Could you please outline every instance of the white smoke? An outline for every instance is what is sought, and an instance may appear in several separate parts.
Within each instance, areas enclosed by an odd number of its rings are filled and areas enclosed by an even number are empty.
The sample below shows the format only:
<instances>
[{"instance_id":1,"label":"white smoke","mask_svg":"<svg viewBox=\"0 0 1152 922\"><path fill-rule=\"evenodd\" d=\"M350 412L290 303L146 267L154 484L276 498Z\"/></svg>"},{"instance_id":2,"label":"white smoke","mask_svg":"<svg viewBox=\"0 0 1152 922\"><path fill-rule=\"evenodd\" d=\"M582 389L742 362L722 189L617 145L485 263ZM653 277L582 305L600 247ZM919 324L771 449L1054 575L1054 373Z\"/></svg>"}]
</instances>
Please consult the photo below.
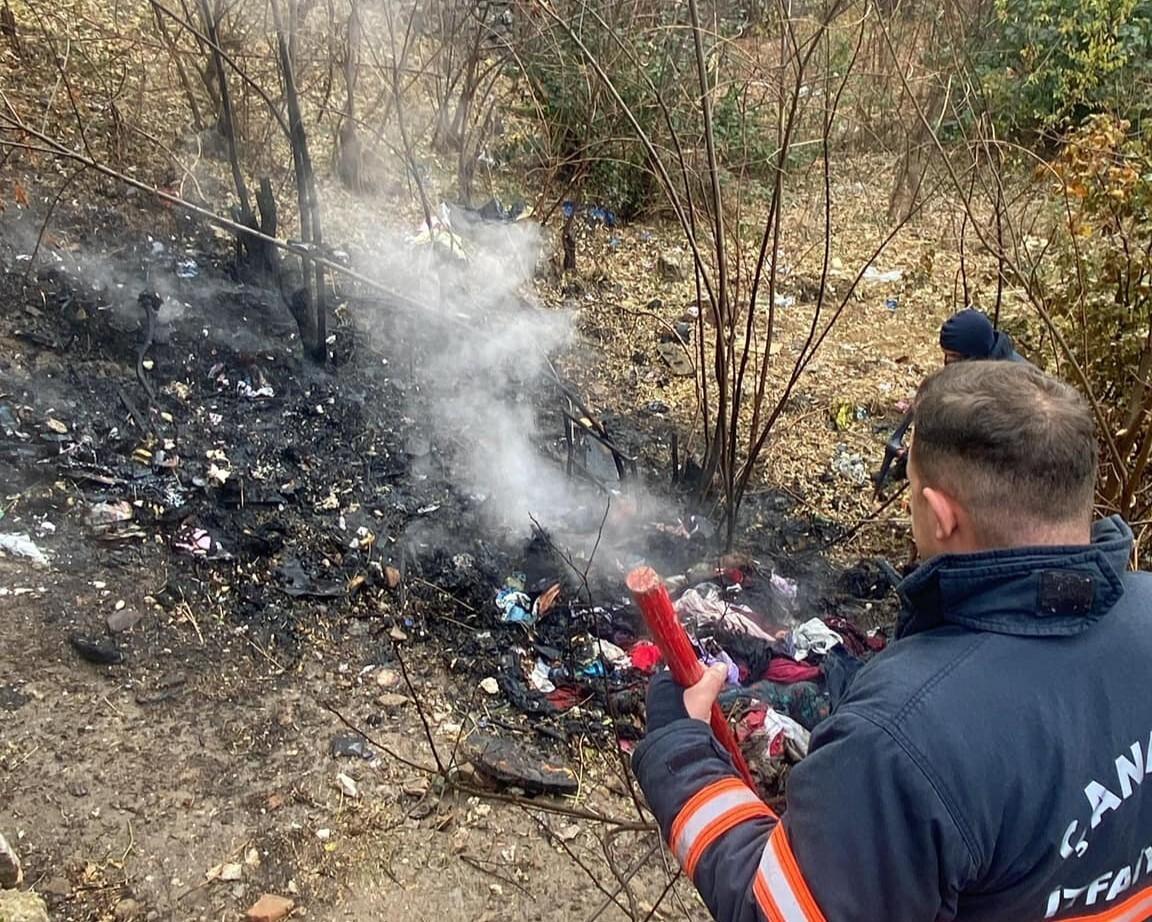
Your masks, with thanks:
<instances>
[{"instance_id":1,"label":"white smoke","mask_svg":"<svg viewBox=\"0 0 1152 922\"><path fill-rule=\"evenodd\" d=\"M544 231L530 222L472 223L459 227L457 233L434 247L379 237L373 273L391 288L422 302L435 317L425 324L417 317L405 327L380 315L377 325L409 340L425 357L414 362L412 372L419 390L418 401L439 445L454 445L451 475L458 488L481 500L490 524L517 534L528 535L534 520L556 534L574 556L587 558L598 539L600 563L625 553L639 521L635 513L642 506L650 511L658 505L634 483L608 482L609 493L567 476L563 463L541 450L561 437L560 405L548 413L544 397L554 386L548 361L571 344L573 333L571 314L533 304L529 285L544 253ZM550 422L545 432L540 425L542 404ZM599 528L609 507L611 511L602 535ZM466 259L450 251L464 247Z\"/></svg>"}]
</instances>

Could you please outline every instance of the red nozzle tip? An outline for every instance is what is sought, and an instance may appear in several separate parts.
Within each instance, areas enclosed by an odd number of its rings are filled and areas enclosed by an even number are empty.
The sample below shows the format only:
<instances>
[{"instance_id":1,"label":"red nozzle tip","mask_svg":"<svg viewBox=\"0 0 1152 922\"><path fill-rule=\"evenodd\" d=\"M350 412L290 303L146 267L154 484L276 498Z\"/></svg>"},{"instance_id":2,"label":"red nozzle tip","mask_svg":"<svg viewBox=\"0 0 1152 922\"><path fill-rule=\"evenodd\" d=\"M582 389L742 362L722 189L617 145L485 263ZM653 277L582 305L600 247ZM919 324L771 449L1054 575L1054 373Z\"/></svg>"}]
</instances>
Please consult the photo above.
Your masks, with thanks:
<instances>
[{"instance_id":1,"label":"red nozzle tip","mask_svg":"<svg viewBox=\"0 0 1152 922\"><path fill-rule=\"evenodd\" d=\"M637 594L647 594L661 587L662 583L660 577L651 566L642 566L634 569L629 573L626 579L626 585L630 592Z\"/></svg>"}]
</instances>

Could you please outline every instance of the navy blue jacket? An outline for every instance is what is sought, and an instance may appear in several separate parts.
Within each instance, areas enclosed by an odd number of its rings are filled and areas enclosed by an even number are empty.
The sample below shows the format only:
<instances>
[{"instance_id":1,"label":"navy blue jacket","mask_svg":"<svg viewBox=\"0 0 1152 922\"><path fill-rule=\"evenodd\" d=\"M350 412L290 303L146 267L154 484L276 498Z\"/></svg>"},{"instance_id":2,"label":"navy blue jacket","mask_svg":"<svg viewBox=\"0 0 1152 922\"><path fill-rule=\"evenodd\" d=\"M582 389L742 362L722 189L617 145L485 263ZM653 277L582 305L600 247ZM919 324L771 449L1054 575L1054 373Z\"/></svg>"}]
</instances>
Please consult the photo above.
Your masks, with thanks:
<instances>
[{"instance_id":1,"label":"navy blue jacket","mask_svg":"<svg viewBox=\"0 0 1152 922\"><path fill-rule=\"evenodd\" d=\"M786 813L780 821L739 780L706 724L686 718L654 731L636 750L634 770L667 839L717 920L785 920L789 922L1026 922L1047 919L1139 922L1152 918L1152 779L1152 693L1152 575L1125 571L1133 543L1129 528L1116 517L1096 523L1091 546L1017 549L933 558L900 585L905 607L896 642L861 670L839 708L814 731L809 754L788 777Z\"/></svg>"},{"instance_id":2,"label":"navy blue jacket","mask_svg":"<svg viewBox=\"0 0 1152 922\"><path fill-rule=\"evenodd\" d=\"M1016 350L1014 342L1010 335L1002 331L996 331L995 340L992 350L987 357L987 360L1027 362Z\"/></svg>"}]
</instances>

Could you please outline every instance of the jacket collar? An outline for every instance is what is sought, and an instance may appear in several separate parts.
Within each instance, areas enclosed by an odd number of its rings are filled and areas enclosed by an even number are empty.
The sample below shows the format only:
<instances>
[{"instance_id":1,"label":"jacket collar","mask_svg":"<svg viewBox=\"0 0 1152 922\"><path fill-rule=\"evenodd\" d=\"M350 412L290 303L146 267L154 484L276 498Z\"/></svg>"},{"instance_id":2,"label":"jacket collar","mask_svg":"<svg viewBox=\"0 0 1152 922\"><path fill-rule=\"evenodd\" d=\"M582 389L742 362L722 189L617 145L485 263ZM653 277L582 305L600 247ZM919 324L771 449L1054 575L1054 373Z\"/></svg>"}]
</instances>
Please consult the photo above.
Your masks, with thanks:
<instances>
[{"instance_id":1,"label":"jacket collar","mask_svg":"<svg viewBox=\"0 0 1152 922\"><path fill-rule=\"evenodd\" d=\"M897 587L905 607L897 627L897 636L907 636L949 623L977 630L1025 636L1069 636L1081 632L1105 615L1124 593L1121 577L1127 566L1133 543L1133 533L1118 515L1095 522L1090 545L1057 547L1027 547L959 555L942 555L927 561Z\"/></svg>"}]
</instances>

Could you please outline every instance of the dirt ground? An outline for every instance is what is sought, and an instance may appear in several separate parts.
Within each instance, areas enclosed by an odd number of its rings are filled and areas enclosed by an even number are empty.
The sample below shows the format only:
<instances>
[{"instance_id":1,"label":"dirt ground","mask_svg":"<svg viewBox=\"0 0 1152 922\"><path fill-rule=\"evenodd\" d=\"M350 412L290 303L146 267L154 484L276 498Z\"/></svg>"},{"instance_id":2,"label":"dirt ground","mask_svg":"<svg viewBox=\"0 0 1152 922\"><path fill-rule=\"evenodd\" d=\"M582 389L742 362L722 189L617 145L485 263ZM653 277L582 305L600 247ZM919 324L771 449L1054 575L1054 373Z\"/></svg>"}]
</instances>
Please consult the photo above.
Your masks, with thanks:
<instances>
[{"instance_id":1,"label":"dirt ground","mask_svg":"<svg viewBox=\"0 0 1152 922\"><path fill-rule=\"evenodd\" d=\"M607 900L568 853L577 854L607 887L613 876L604 864L601 824L436 791L425 774L383 757L370 762L333 759L328 742L343 726L323 704L334 703L348 719L372 721L371 738L399 755L430 766L429 750L411 705L358 673L371 638L361 637L311 648L298 667L286 672L253 654L241 635L199 637L189 624L168 632L170 645L118 667L79 663L64 639L99 610L102 598L138 599L149 583L149 571L134 567L83 566L51 576L5 562L0 570L0 586L35 591L4 601L0 627L0 708L2 720L0 823L22 856L30 884L48 899L53 919L235 920L263 891L295 896L297 916L323 920L377 918L394 911L415 919L564 919L589 917ZM652 847L652 833L625 833L613 845L613 860L622 868ZM655 855L633 886L652 905L666 877ZM580 796L579 806L594 806L628 818L623 799L604 792ZM359 798L348 799L335 781L341 770L356 781ZM238 865L240 880L220 880L220 865ZM628 918L612 904L601 918ZM439 741L450 753L453 737Z\"/></svg>"},{"instance_id":2,"label":"dirt ground","mask_svg":"<svg viewBox=\"0 0 1152 922\"><path fill-rule=\"evenodd\" d=\"M142 607L156 572L135 562L112 564L98 558L49 574L1 561L0 704L2 719L0 822L24 860L29 884L47 898L54 919L236 919L263 891L294 896L300 918L366 919L397 909L416 919L562 919L590 916L606 901L577 860L607 885L613 878L602 851L603 824L443 791L433 783L430 749L410 698L361 671L378 658L379 630L355 630L331 643L316 637L291 668L281 668L239 629L194 625L150 611L122 644L128 663L103 667L80 662L66 641L76 629L90 633L117 599ZM588 791L568 800L543 799L560 810L588 808L635 822L627 800L602 787L604 766L589 766ZM455 749L459 727L438 680L413 679L419 699L443 703L435 733L446 762ZM329 741L346 728L326 704L366 731L379 755L370 761L332 758ZM656 841L648 832L623 835L613 846L613 863L628 867ZM668 879L657 854L631 885L652 904ZM357 799L348 798L337 783L338 772L355 780ZM222 864L239 868L240 880L219 880ZM631 918L611 905L602 918ZM426 772L397 763L394 755L428 768Z\"/></svg>"},{"instance_id":3,"label":"dirt ground","mask_svg":"<svg viewBox=\"0 0 1152 922\"><path fill-rule=\"evenodd\" d=\"M0 336L0 392L35 439L4 443L4 531L27 532L50 553L50 569L0 557L0 824L56 920L237 920L263 892L291 896L301 919L371 919L398 911L415 920L708 918L694 891L671 871L655 834L628 797L617 750L594 726L563 748L581 783L576 797L527 799L483 787L456 748L461 737L492 725L526 743L555 745L476 687L509 632L488 640L492 592L509 561L488 535L453 535L448 543L477 561L472 576L441 586L452 560L414 563L400 602L383 563L403 567L397 537L434 507L442 536L469 519L468 502L409 446L419 427L395 409L408 404L400 380L380 380L381 355L360 339L338 372L322 376L302 365L285 312L233 288L188 281L181 290L208 292L155 348L153 437L135 431L126 406L144 400L135 375L140 322L104 308L71 277L50 274L30 282L14 259L21 242L0 239L7 268ZM762 491L749 504L741 544L781 559L841 532L874 509L869 490L830 467L838 452L855 451L868 466L879 461L884 430L935 357L934 330L948 310L948 270L924 271L923 258L942 243L926 236L891 258L903 280L866 285L786 410L764 462ZM690 380L670 375L653 352L663 330L680 317L690 284L661 278L655 266L668 247L663 232L638 227L590 230L581 245L587 269L574 278L543 281L540 295L552 307L576 311L577 338L560 364L659 481L672 427L690 424L694 410ZM840 561L904 547L903 512L896 505L828 553ZM103 541L85 517L95 502L134 500L135 517L123 540ZM112 637L124 662L100 666L78 656L72 639L106 642L110 616L134 622ZM193 525L233 552L227 561L175 552ZM331 741L349 730L339 715L367 735L375 758L334 757ZM799 303L781 313L781 340L789 351L803 340L812 307ZM272 386L275 398L254 403L221 388L223 377ZM437 780L429 735L458 783L498 796L464 793ZM202 480L210 463L231 464L241 493ZM177 498L155 453L166 445L180 452ZM149 241L110 222L119 249L148 251ZM185 243L201 254L220 250L210 234L192 228ZM840 432L829 421L843 403L853 407L853 423ZM348 535L371 531L380 542L349 552ZM411 687L395 677L400 653L410 665ZM342 312L337 342L357 328Z\"/></svg>"}]
</instances>

